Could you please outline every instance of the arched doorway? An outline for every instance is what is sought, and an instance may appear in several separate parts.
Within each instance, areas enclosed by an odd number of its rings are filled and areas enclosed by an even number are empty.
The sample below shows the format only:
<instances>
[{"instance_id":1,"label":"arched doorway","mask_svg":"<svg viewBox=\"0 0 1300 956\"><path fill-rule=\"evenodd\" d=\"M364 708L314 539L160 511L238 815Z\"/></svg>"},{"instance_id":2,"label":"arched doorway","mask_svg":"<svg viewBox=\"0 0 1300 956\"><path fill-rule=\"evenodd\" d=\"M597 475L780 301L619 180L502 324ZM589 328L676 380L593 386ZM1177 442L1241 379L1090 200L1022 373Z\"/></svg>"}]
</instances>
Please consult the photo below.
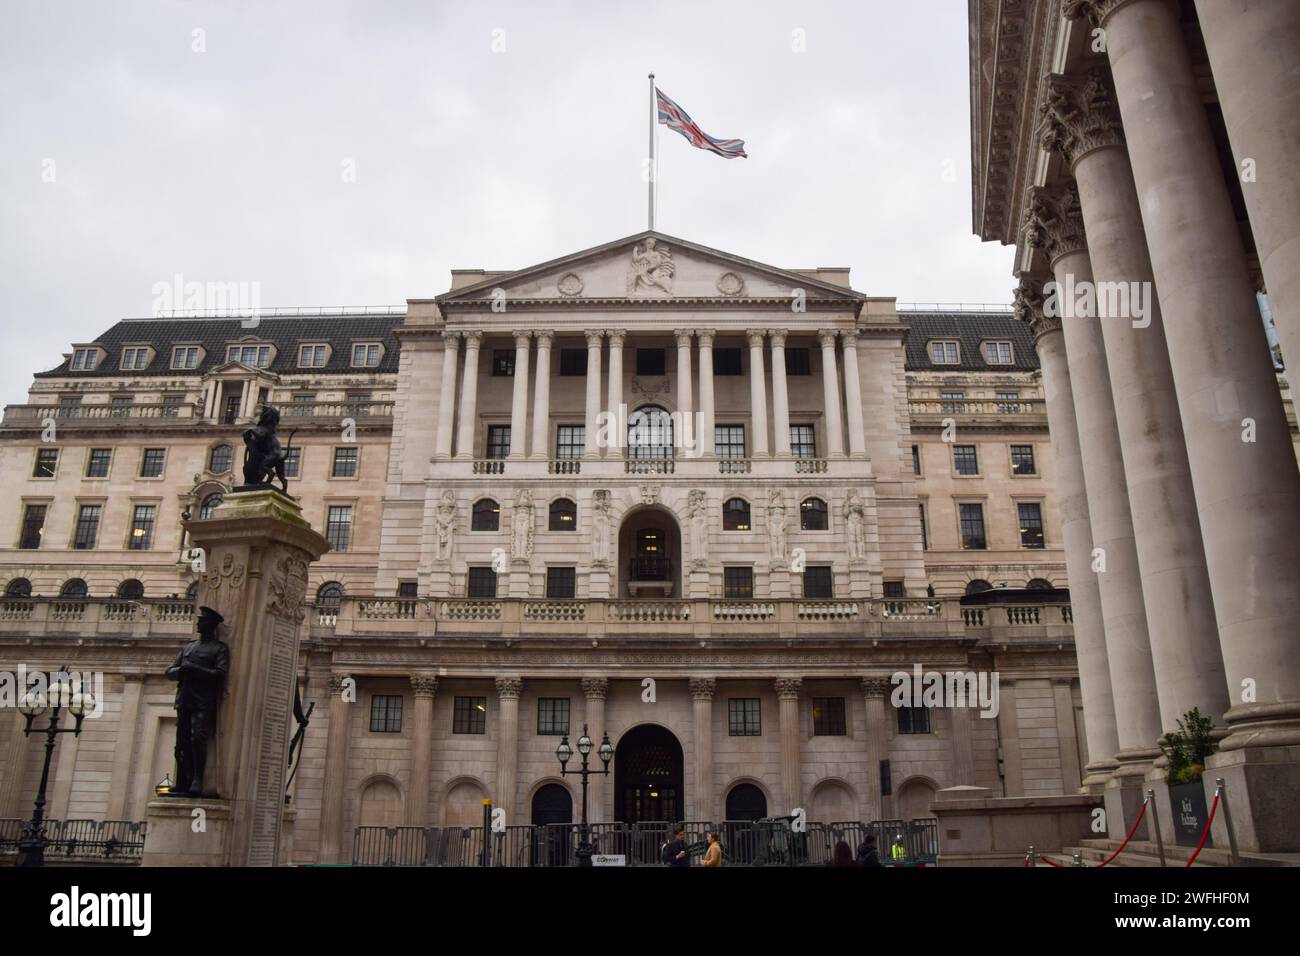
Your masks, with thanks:
<instances>
[{"instance_id":1,"label":"arched doorway","mask_svg":"<svg viewBox=\"0 0 1300 956\"><path fill-rule=\"evenodd\" d=\"M633 508L623 519L619 532L620 596L660 598L680 595L681 555L681 534L676 518L672 512L660 505Z\"/></svg>"},{"instance_id":2,"label":"arched doorway","mask_svg":"<svg viewBox=\"0 0 1300 956\"><path fill-rule=\"evenodd\" d=\"M730 821L752 821L762 819L768 815L766 798L760 788L751 783L741 783L732 788L726 798L725 820Z\"/></svg>"},{"instance_id":3,"label":"arched doorway","mask_svg":"<svg viewBox=\"0 0 1300 956\"><path fill-rule=\"evenodd\" d=\"M567 788L558 784L546 784L538 789L533 796L531 807L531 823L535 826L555 824L571 824L573 820L573 799Z\"/></svg>"},{"instance_id":4,"label":"arched doorway","mask_svg":"<svg viewBox=\"0 0 1300 956\"><path fill-rule=\"evenodd\" d=\"M896 795L898 818L906 821L933 816L930 808L935 796L936 788L930 781L920 778L914 778L905 782Z\"/></svg>"},{"instance_id":5,"label":"arched doorway","mask_svg":"<svg viewBox=\"0 0 1300 956\"><path fill-rule=\"evenodd\" d=\"M628 823L660 821L665 822L679 822L684 812L684 761L682 748L676 737L662 726L646 724L631 729L620 738L615 753L615 820Z\"/></svg>"},{"instance_id":6,"label":"arched doorway","mask_svg":"<svg viewBox=\"0 0 1300 956\"><path fill-rule=\"evenodd\" d=\"M532 832L532 865L551 866L569 866L573 842L573 799L568 789L560 784L544 784L534 793L531 803L531 822L535 828Z\"/></svg>"}]
</instances>

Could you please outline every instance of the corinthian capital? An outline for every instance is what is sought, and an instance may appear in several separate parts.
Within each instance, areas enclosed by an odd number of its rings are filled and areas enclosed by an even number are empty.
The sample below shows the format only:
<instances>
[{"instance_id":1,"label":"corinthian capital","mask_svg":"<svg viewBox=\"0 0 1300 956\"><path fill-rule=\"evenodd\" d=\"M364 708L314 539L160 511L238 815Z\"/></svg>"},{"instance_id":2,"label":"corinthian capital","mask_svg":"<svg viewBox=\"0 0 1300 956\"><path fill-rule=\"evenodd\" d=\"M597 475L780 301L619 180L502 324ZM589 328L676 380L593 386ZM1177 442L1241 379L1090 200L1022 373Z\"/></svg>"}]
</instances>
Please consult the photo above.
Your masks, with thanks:
<instances>
[{"instance_id":1,"label":"corinthian capital","mask_svg":"<svg viewBox=\"0 0 1300 956\"><path fill-rule=\"evenodd\" d=\"M1076 78L1053 74L1045 77L1045 99L1039 111L1041 119L1037 132L1040 144L1045 150L1059 152L1072 170L1086 155L1097 149L1123 146L1125 142L1121 117L1116 105L1110 80L1105 70L1094 66L1084 77Z\"/></svg>"},{"instance_id":2,"label":"corinthian capital","mask_svg":"<svg viewBox=\"0 0 1300 956\"><path fill-rule=\"evenodd\" d=\"M779 699L788 700L792 700L797 699L802 688L802 679L798 678L777 678L775 681L776 692Z\"/></svg>"},{"instance_id":3,"label":"corinthian capital","mask_svg":"<svg viewBox=\"0 0 1300 956\"><path fill-rule=\"evenodd\" d=\"M788 329L769 329L768 332L771 344L775 348L784 348L788 333Z\"/></svg>"},{"instance_id":4,"label":"corinthian capital","mask_svg":"<svg viewBox=\"0 0 1300 956\"><path fill-rule=\"evenodd\" d=\"M593 347L598 348L602 346L604 334L604 330L588 330L584 333L589 348Z\"/></svg>"},{"instance_id":5,"label":"corinthian capital","mask_svg":"<svg viewBox=\"0 0 1300 956\"><path fill-rule=\"evenodd\" d=\"M765 335L765 330L761 329L749 329L746 332L748 342L751 348L762 348Z\"/></svg>"},{"instance_id":6,"label":"corinthian capital","mask_svg":"<svg viewBox=\"0 0 1300 956\"><path fill-rule=\"evenodd\" d=\"M499 698L504 699L518 699L521 693L522 687L522 680L518 678L508 677L499 677L495 679L495 685Z\"/></svg>"},{"instance_id":7,"label":"corinthian capital","mask_svg":"<svg viewBox=\"0 0 1300 956\"><path fill-rule=\"evenodd\" d=\"M582 678L581 683L585 698L589 700L605 700L608 688L608 680L605 678Z\"/></svg>"},{"instance_id":8,"label":"corinthian capital","mask_svg":"<svg viewBox=\"0 0 1300 956\"><path fill-rule=\"evenodd\" d=\"M716 689L716 680L712 678L691 678L688 683L691 695L694 700L712 700Z\"/></svg>"},{"instance_id":9,"label":"corinthian capital","mask_svg":"<svg viewBox=\"0 0 1300 956\"><path fill-rule=\"evenodd\" d=\"M1110 16L1117 10L1132 0L1065 0L1063 11L1064 16L1069 19L1085 16L1095 26L1104 27Z\"/></svg>"},{"instance_id":10,"label":"corinthian capital","mask_svg":"<svg viewBox=\"0 0 1300 956\"><path fill-rule=\"evenodd\" d=\"M1016 318L1028 325L1037 344L1038 339L1050 332L1060 330L1061 325L1059 317L1049 317L1044 314L1044 303L1045 299L1043 288L1045 277L1027 272L1020 272L1018 286L1013 291L1013 311Z\"/></svg>"},{"instance_id":11,"label":"corinthian capital","mask_svg":"<svg viewBox=\"0 0 1300 956\"><path fill-rule=\"evenodd\" d=\"M1025 224L1026 240L1029 246L1042 249L1051 263L1063 256L1074 252L1087 251L1087 242L1076 183L1071 182L1053 187L1035 187L1031 190Z\"/></svg>"}]
</instances>

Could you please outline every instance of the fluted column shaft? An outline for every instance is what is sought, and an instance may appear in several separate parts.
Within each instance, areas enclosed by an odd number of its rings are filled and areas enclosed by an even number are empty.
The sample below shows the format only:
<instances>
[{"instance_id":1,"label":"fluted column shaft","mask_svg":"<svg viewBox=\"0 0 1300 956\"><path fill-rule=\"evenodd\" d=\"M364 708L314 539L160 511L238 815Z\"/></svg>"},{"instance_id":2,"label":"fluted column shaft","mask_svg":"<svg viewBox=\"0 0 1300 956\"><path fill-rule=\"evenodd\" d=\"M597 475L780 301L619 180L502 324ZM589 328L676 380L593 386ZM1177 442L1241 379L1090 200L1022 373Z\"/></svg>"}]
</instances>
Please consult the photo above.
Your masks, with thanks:
<instances>
[{"instance_id":1,"label":"fluted column shaft","mask_svg":"<svg viewBox=\"0 0 1300 956\"><path fill-rule=\"evenodd\" d=\"M696 330L698 340L701 432L698 443L701 455L710 456L714 455L715 437L715 419L713 365L713 340L715 334L713 330Z\"/></svg>"},{"instance_id":2,"label":"fluted column shaft","mask_svg":"<svg viewBox=\"0 0 1300 956\"><path fill-rule=\"evenodd\" d=\"M504 809L507 826L515 821L515 808L517 793L518 742L518 714L522 680L516 677L496 678L495 683L498 696L498 724L497 783L494 806Z\"/></svg>"},{"instance_id":3,"label":"fluted column shaft","mask_svg":"<svg viewBox=\"0 0 1300 956\"><path fill-rule=\"evenodd\" d=\"M587 331L586 335L587 349L584 444L584 458L596 458L600 456L600 448L598 440L598 428L600 419L601 385L601 359L603 331Z\"/></svg>"},{"instance_id":4,"label":"fluted column shaft","mask_svg":"<svg viewBox=\"0 0 1300 956\"><path fill-rule=\"evenodd\" d=\"M0 818L25 818L30 816L29 808L21 808L22 787L26 777L27 754L29 737L24 733L25 720L15 707L10 713L7 741L7 755L6 772L0 779Z\"/></svg>"},{"instance_id":5,"label":"fluted column shaft","mask_svg":"<svg viewBox=\"0 0 1300 956\"><path fill-rule=\"evenodd\" d=\"M691 419L693 411L691 354L692 332L687 330L678 330L675 334L677 353L676 388L677 409L680 420L684 423ZM699 437L693 435L692 439L697 442Z\"/></svg>"},{"instance_id":6,"label":"fluted column shaft","mask_svg":"<svg viewBox=\"0 0 1300 956\"><path fill-rule=\"evenodd\" d=\"M350 701L344 697L346 673L335 673L330 676L328 688L329 695L325 763L322 784L320 844L320 861L324 863L344 863L343 810L348 761Z\"/></svg>"},{"instance_id":7,"label":"fluted column shaft","mask_svg":"<svg viewBox=\"0 0 1300 956\"><path fill-rule=\"evenodd\" d=\"M454 428L455 404L455 390L458 363L460 332L447 330L443 334L444 349L439 396L438 421L435 442L435 457L444 460L450 458Z\"/></svg>"},{"instance_id":8,"label":"fluted column shaft","mask_svg":"<svg viewBox=\"0 0 1300 956\"><path fill-rule=\"evenodd\" d=\"M788 330L769 330L772 360L774 428L774 445L776 458L791 458L790 423L789 404L785 357L785 344Z\"/></svg>"},{"instance_id":9,"label":"fluted column shaft","mask_svg":"<svg viewBox=\"0 0 1300 956\"><path fill-rule=\"evenodd\" d=\"M607 390L607 410L616 420L621 421L619 410L624 401L623 359L626 330L607 330L609 344L609 364ZM606 452L609 455L617 455L622 444L626 439L627 435L619 435L619 444Z\"/></svg>"},{"instance_id":10,"label":"fluted column shaft","mask_svg":"<svg viewBox=\"0 0 1300 956\"><path fill-rule=\"evenodd\" d=\"M406 804L406 825L424 827L430 825L429 814L430 781L433 740L433 709L437 684L436 674L421 673L410 676L414 702L411 735L411 778L410 791Z\"/></svg>"},{"instance_id":11,"label":"fluted column shaft","mask_svg":"<svg viewBox=\"0 0 1300 956\"><path fill-rule=\"evenodd\" d=\"M473 458L477 424L477 384L480 346L482 333L477 331L467 331L463 333L465 341L465 353L461 397L459 412L459 429L457 441L456 458Z\"/></svg>"},{"instance_id":12,"label":"fluted column shaft","mask_svg":"<svg viewBox=\"0 0 1300 956\"><path fill-rule=\"evenodd\" d=\"M584 678L581 682L585 699L585 721L594 740L599 741L607 731L605 713L606 698L608 690L608 680L604 678ZM610 776L590 776L589 795L589 823L606 822L612 818L612 809L609 805L608 794L612 792L609 782ZM611 777L613 768L611 764Z\"/></svg>"},{"instance_id":13,"label":"fluted column shaft","mask_svg":"<svg viewBox=\"0 0 1300 956\"><path fill-rule=\"evenodd\" d=\"M776 680L776 688L779 704L781 771L782 792L785 805L780 811L783 816L802 806L803 797L801 775L800 746L800 696L802 680L794 678L781 678Z\"/></svg>"},{"instance_id":14,"label":"fluted column shaft","mask_svg":"<svg viewBox=\"0 0 1300 956\"><path fill-rule=\"evenodd\" d=\"M512 401L510 450L508 455L509 459L522 459L527 456L529 361L530 357L531 333L523 330L514 332L515 347L515 356Z\"/></svg>"},{"instance_id":15,"label":"fluted column shaft","mask_svg":"<svg viewBox=\"0 0 1300 956\"><path fill-rule=\"evenodd\" d=\"M535 459L546 459L550 457L550 392L552 331L546 330L536 332L537 344L536 375L534 390L534 398L531 457Z\"/></svg>"},{"instance_id":16,"label":"fluted column shaft","mask_svg":"<svg viewBox=\"0 0 1300 956\"><path fill-rule=\"evenodd\" d=\"M885 703L890 685L887 675L862 678L861 684L865 708L864 765L866 785L863 796L863 816L864 820L887 819L891 816L886 812L881 791L880 768L881 762L888 759L887 714Z\"/></svg>"},{"instance_id":17,"label":"fluted column shaft","mask_svg":"<svg viewBox=\"0 0 1300 956\"><path fill-rule=\"evenodd\" d=\"M118 744L115 748L105 820L125 820L131 769L134 753L140 707L145 675L139 671L123 675L123 695L119 719Z\"/></svg>"},{"instance_id":18,"label":"fluted column shaft","mask_svg":"<svg viewBox=\"0 0 1300 956\"><path fill-rule=\"evenodd\" d=\"M857 349L858 335L857 330L842 330L841 334L844 363L844 386L850 456L856 458L866 457L865 435Z\"/></svg>"},{"instance_id":19,"label":"fluted column shaft","mask_svg":"<svg viewBox=\"0 0 1300 956\"><path fill-rule=\"evenodd\" d=\"M747 331L750 361L751 439L747 452L750 457L768 457L767 393L764 369L764 331L760 329Z\"/></svg>"},{"instance_id":20,"label":"fluted column shaft","mask_svg":"<svg viewBox=\"0 0 1300 956\"><path fill-rule=\"evenodd\" d=\"M956 786L975 785L974 768L974 758L972 748L972 706L954 706L949 708L953 773L952 785Z\"/></svg>"},{"instance_id":21,"label":"fluted column shaft","mask_svg":"<svg viewBox=\"0 0 1300 956\"><path fill-rule=\"evenodd\" d=\"M842 421L840 411L840 391L838 381L836 350L836 333L832 330L821 330L818 334L822 352L822 370L828 457L843 457Z\"/></svg>"},{"instance_id":22,"label":"fluted column shaft","mask_svg":"<svg viewBox=\"0 0 1300 956\"><path fill-rule=\"evenodd\" d=\"M712 821L719 819L716 796L713 785L712 709L716 683L714 678L695 678L688 681L693 703L695 760L693 785L694 793L690 804L693 810L691 820Z\"/></svg>"}]
</instances>

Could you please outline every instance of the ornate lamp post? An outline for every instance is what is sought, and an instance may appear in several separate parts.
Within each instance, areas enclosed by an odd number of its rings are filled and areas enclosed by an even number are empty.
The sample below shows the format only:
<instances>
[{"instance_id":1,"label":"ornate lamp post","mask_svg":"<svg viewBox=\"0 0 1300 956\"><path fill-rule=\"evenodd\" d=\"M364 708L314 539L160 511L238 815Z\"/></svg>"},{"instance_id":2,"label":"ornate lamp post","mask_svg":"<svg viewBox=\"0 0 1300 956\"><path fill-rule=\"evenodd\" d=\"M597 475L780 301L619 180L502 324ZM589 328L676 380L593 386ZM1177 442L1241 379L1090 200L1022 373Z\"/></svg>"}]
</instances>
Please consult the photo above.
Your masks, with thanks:
<instances>
[{"instance_id":1,"label":"ornate lamp post","mask_svg":"<svg viewBox=\"0 0 1300 956\"><path fill-rule=\"evenodd\" d=\"M557 749L556 754L561 764L561 776L571 773L580 775L582 791L582 810L580 830L580 841L576 852L577 866L587 867L592 865L591 859L593 852L589 837L588 814L588 797L589 775L609 775L609 764L613 756L613 750L606 732L597 752L604 765L602 770L589 770L588 761L593 744L584 723L583 732L577 743L577 748L581 758L581 768L573 771L567 770L567 762L571 759L573 752L566 733Z\"/></svg>"},{"instance_id":2,"label":"ornate lamp post","mask_svg":"<svg viewBox=\"0 0 1300 956\"><path fill-rule=\"evenodd\" d=\"M48 726L43 729L47 736L42 774L31 820L26 824L18 848L17 867L43 867L45 847L48 843L44 830L44 812L49 771L58 733L80 734L85 713L95 708L94 695L61 681L54 681L47 694L34 690L28 691L21 699L18 706L26 721L24 732L27 736L33 733L33 720L48 713ZM65 708L74 716L74 726L69 728L59 727L61 712ZM66 665L60 673L67 673Z\"/></svg>"}]
</instances>

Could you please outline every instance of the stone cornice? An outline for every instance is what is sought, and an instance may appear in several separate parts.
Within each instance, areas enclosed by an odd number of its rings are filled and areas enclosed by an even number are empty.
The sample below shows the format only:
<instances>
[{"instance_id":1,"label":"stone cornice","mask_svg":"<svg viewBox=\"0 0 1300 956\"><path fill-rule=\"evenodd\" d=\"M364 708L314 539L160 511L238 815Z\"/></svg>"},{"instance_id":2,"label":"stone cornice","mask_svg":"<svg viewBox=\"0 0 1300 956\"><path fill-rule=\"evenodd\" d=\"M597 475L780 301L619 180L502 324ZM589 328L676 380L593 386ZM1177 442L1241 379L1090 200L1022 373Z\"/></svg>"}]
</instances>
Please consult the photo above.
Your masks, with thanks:
<instances>
[{"instance_id":1,"label":"stone cornice","mask_svg":"<svg viewBox=\"0 0 1300 956\"><path fill-rule=\"evenodd\" d=\"M1044 78L1044 99L1039 111L1041 121L1037 131L1040 146L1046 151L1059 153L1072 171L1086 155L1098 149L1123 146L1125 142L1122 121L1114 100L1109 78L1104 69L1099 66L1091 68L1081 79L1054 74Z\"/></svg>"},{"instance_id":2,"label":"stone cornice","mask_svg":"<svg viewBox=\"0 0 1300 956\"><path fill-rule=\"evenodd\" d=\"M1077 187L1073 180L1053 187L1034 187L1030 193L1025 225L1025 241L1030 247L1042 249L1050 264L1070 253L1087 252L1087 244Z\"/></svg>"}]
</instances>

